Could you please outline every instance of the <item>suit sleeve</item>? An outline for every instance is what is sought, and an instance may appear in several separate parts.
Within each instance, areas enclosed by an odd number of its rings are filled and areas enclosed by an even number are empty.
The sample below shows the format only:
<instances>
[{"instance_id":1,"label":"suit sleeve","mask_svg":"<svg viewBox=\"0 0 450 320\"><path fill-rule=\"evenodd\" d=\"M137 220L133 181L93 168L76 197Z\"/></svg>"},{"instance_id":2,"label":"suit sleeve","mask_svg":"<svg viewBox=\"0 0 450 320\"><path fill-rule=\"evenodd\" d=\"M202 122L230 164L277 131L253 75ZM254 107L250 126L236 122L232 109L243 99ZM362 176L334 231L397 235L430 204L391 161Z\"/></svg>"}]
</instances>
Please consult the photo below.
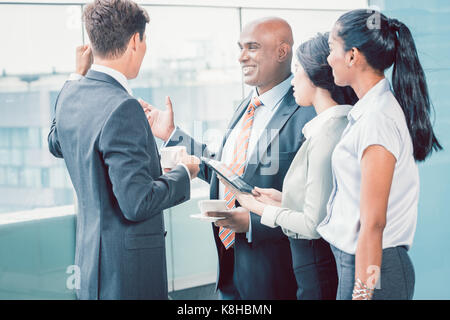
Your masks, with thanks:
<instances>
[{"instance_id":1,"label":"suit sleeve","mask_svg":"<svg viewBox=\"0 0 450 320\"><path fill-rule=\"evenodd\" d=\"M188 134L179 128L177 127L173 133L170 139L166 142L165 147L176 146L185 146L188 154L193 155L199 158L203 157L210 158L214 158L215 154L210 152L205 144L200 143L196 141ZM203 180L208 183L211 183L212 170L201 161L200 167L200 171L197 177Z\"/></svg>"},{"instance_id":2,"label":"suit sleeve","mask_svg":"<svg viewBox=\"0 0 450 320\"><path fill-rule=\"evenodd\" d=\"M47 139L48 141L48 145L50 153L56 157L59 158L63 158L63 153L62 155L61 147L59 142L57 130L56 125L56 113L57 105L59 98L60 95L67 83L67 80L65 84L63 87L57 97L54 107L53 117L49 134Z\"/></svg>"},{"instance_id":3,"label":"suit sleeve","mask_svg":"<svg viewBox=\"0 0 450 320\"><path fill-rule=\"evenodd\" d=\"M113 192L126 219L133 221L141 221L146 220L165 209L189 200L190 196L190 181L186 171L180 164L168 173L154 178L150 172L151 166L159 165L159 158L153 136L142 109L136 99L129 99L124 102L112 112L102 128L99 141L99 149L105 162L112 185Z\"/></svg>"},{"instance_id":4,"label":"suit sleeve","mask_svg":"<svg viewBox=\"0 0 450 320\"><path fill-rule=\"evenodd\" d=\"M60 145L59 143L57 130L56 125L56 120L57 119L53 118L50 130L48 137L48 145L50 153L56 157L59 158L63 158L63 156Z\"/></svg>"}]
</instances>

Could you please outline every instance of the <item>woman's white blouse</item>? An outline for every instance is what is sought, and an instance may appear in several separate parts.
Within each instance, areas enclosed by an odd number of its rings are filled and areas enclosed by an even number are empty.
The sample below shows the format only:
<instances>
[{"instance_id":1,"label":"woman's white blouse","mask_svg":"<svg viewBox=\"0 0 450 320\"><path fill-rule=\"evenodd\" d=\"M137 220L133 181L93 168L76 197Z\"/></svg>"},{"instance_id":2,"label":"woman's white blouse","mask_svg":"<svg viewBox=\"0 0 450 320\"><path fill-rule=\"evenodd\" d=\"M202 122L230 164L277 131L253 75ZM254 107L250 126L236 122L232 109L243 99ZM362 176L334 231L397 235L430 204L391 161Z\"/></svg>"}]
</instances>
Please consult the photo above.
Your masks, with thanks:
<instances>
[{"instance_id":1,"label":"woman's white blouse","mask_svg":"<svg viewBox=\"0 0 450 320\"><path fill-rule=\"evenodd\" d=\"M348 122L347 115L352 107L348 105L339 105L331 107L319 114L304 126L303 133L306 138L293 160L283 182L281 207L271 206L266 206L261 217L261 223L272 228L280 226L286 235L295 239L316 239L321 237L316 230L317 226L325 217L327 213L326 207L332 188L331 155L339 139Z\"/></svg>"},{"instance_id":2,"label":"woman's white blouse","mask_svg":"<svg viewBox=\"0 0 450 320\"><path fill-rule=\"evenodd\" d=\"M333 188L327 207L327 216L317 228L318 233L332 245L349 254L355 254L360 227L360 202L361 170L360 163L364 150L371 145L381 145L394 155L396 159L395 169L388 202L386 225L383 234L383 249L403 245L409 249L412 244L416 227L419 192L419 179L418 168L413 156L413 146L403 111L391 91L388 80L384 79L379 82L353 107L348 116L349 122L343 134L332 155Z\"/></svg>"}]
</instances>

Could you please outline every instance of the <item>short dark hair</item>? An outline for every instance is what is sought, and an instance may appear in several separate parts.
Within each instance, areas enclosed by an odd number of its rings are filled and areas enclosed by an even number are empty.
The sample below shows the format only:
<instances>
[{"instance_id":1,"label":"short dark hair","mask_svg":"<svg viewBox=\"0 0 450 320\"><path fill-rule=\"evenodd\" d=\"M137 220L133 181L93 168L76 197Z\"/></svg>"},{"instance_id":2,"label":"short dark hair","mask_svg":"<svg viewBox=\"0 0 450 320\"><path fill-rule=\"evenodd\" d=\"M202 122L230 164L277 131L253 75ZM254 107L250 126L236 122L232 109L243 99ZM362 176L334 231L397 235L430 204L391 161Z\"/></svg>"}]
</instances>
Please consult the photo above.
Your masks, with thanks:
<instances>
[{"instance_id":1,"label":"short dark hair","mask_svg":"<svg viewBox=\"0 0 450 320\"><path fill-rule=\"evenodd\" d=\"M104 58L108 58L121 56L124 52L131 37L138 32L142 41L145 31L146 25L150 20L148 14L144 9L134 2L129 0L96 0L85 7L83 17L92 48L94 54Z\"/></svg>"},{"instance_id":2,"label":"short dark hair","mask_svg":"<svg viewBox=\"0 0 450 320\"><path fill-rule=\"evenodd\" d=\"M344 87L340 87L335 84L331 68L327 61L330 51L328 43L329 32L323 34L319 33L314 37L303 43L299 46L296 53L297 59L305 71L311 81L315 86L329 91L333 100L340 104L345 104L354 105L358 100L357 96L352 88L348 86Z\"/></svg>"}]
</instances>

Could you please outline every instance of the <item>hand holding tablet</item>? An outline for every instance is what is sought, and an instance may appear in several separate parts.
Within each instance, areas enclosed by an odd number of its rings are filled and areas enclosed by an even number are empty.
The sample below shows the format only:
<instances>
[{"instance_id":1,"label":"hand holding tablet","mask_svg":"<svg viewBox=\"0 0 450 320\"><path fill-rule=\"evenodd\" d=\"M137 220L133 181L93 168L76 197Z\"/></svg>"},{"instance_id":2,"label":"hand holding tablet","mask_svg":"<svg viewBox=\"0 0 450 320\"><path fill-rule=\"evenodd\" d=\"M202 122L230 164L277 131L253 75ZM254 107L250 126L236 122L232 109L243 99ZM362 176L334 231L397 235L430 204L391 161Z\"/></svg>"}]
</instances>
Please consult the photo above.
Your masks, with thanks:
<instances>
[{"instance_id":1,"label":"hand holding tablet","mask_svg":"<svg viewBox=\"0 0 450 320\"><path fill-rule=\"evenodd\" d=\"M218 161L202 157L201 160L204 163L214 171L233 188L240 192L247 193L252 193L254 186L250 185L246 181L242 179L242 177L236 174L229 168L225 164Z\"/></svg>"}]
</instances>

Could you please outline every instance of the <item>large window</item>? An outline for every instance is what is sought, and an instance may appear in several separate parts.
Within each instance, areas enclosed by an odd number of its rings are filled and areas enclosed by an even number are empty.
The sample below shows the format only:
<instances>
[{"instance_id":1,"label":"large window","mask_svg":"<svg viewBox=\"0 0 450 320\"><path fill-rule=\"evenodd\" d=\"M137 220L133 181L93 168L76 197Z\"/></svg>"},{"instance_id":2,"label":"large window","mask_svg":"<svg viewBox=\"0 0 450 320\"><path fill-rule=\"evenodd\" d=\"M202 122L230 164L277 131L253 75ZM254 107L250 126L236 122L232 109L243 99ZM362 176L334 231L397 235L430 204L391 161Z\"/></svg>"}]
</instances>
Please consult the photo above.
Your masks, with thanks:
<instances>
[{"instance_id":1,"label":"large window","mask_svg":"<svg viewBox=\"0 0 450 320\"><path fill-rule=\"evenodd\" d=\"M450 102L448 98L448 91L450 87L450 21L450 2L446 0L436 0L424 2L417 0L403 0L389 1L371 0L370 5L378 5L383 12L390 17L394 17L405 23L410 29L414 38L420 60L426 75L429 92L433 107L432 118L435 132L444 150L434 154L426 161L419 165L420 181L420 190L417 227L413 245L410 253L416 273L415 299L449 299L449 293L447 285L450 281L450 243L449 239L450 221L448 198L450 191Z\"/></svg>"},{"instance_id":2,"label":"large window","mask_svg":"<svg viewBox=\"0 0 450 320\"><path fill-rule=\"evenodd\" d=\"M35 298L72 298L74 294L65 287L66 267L73 263L74 247L74 224L72 220L59 225L57 221L42 220L35 226L28 223L26 231L15 224L14 232L5 233L8 221L18 219L16 215L27 215L34 209L39 209L31 215L34 219L45 212L47 218L73 212L74 191L63 160L55 159L48 151L47 138L54 105L58 92L75 66L75 47L89 41L81 22L81 14L85 1L71 0L69 6L67 1L46 1L30 1L26 4L0 4L0 32L3 45L0 53L0 298L20 297ZM174 104L176 124L196 137L208 142L210 149L217 149L227 124L238 102L248 93L250 88L243 84L238 60L239 50L237 43L241 27L251 20L265 16L279 16L291 23L294 33L295 47L318 32L328 31L338 16L346 10L368 5L366 0L266 1L210 1L206 0L178 1L150 1L139 1L148 11L151 20L147 30L147 52L138 78L130 82L134 96L142 98L160 108L164 108L164 96L170 96ZM165 218L169 288L175 290L213 282L215 278L217 260L210 224L188 218L190 214L197 213L197 201L210 195L208 185L196 178L193 182L191 201L166 211Z\"/></svg>"},{"instance_id":3,"label":"large window","mask_svg":"<svg viewBox=\"0 0 450 320\"><path fill-rule=\"evenodd\" d=\"M75 54L74 48L82 42L81 21L81 6L75 6L0 5L0 29L3 46L0 52L0 207L0 213L71 204L74 198L71 183L62 160L55 159L49 154L46 139L49 129L49 121L56 95L70 72L74 68Z\"/></svg>"}]
</instances>

